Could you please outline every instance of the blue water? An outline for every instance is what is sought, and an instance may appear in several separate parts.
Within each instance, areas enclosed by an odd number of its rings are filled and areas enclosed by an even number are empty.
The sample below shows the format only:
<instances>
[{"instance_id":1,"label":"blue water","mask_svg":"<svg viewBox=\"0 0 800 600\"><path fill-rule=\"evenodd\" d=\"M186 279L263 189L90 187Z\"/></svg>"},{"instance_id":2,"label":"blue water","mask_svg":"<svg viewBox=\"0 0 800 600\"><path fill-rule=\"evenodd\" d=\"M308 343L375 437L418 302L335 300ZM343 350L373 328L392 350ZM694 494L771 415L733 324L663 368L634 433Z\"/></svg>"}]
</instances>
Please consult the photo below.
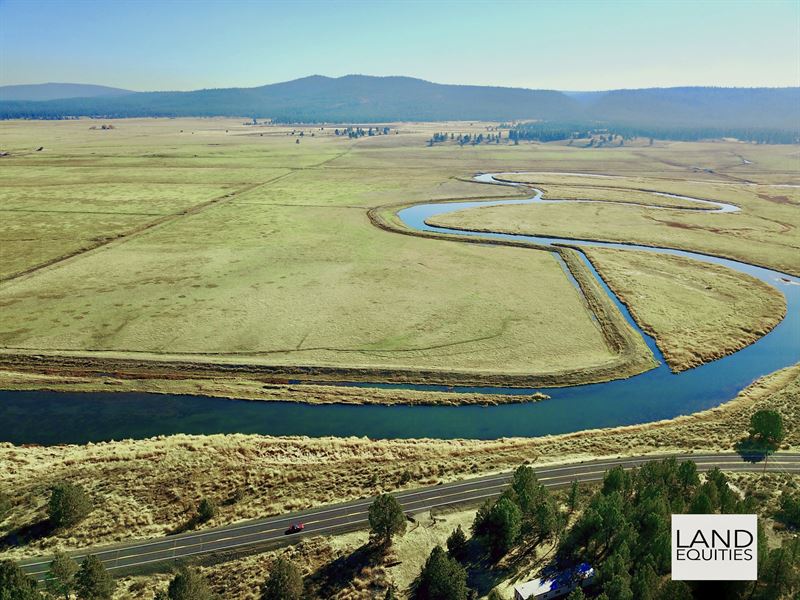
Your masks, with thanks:
<instances>
[{"instance_id":1,"label":"blue water","mask_svg":"<svg viewBox=\"0 0 800 600\"><path fill-rule=\"evenodd\" d=\"M408 388L528 395L541 390L552 397L549 401L492 406L409 406L307 405L289 402L249 402L205 397L132 393L0 392L0 440L18 443L81 443L108 439L139 438L176 433L255 433L279 435L339 436L354 435L381 438L429 437L490 439L511 436L531 436L661 420L706 409L730 399L758 377L800 361L800 279L783 273L727 259L679 250L546 237L469 232L427 225L426 219L449 212L482 206L544 202L538 194L530 199L437 203L414 206L398 212L401 219L409 226L423 231L531 242L629 249L680 256L724 266L753 276L780 290L787 299L787 316L769 334L734 354L679 374L670 372L653 340L641 331L625 308L586 260L595 276L632 326L640 332L660 363L659 367L629 379L574 387L525 389L494 387L456 387L397 384L349 384L363 387ZM710 211L731 213L738 210L736 206L706 201ZM475 178L485 183L494 183L491 173Z\"/></svg>"}]
</instances>

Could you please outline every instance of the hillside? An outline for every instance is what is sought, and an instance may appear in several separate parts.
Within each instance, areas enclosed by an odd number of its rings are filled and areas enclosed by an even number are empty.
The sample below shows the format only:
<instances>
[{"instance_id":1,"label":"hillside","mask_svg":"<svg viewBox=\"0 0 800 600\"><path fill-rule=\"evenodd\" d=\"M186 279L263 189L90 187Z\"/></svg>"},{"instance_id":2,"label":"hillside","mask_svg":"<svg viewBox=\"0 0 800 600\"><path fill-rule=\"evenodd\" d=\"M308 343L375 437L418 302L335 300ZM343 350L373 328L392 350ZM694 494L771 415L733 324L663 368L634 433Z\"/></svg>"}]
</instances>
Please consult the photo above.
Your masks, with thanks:
<instances>
[{"instance_id":1,"label":"hillside","mask_svg":"<svg viewBox=\"0 0 800 600\"><path fill-rule=\"evenodd\" d=\"M44 101L75 98L106 97L118 96L135 93L129 90L97 85L66 83L45 83L41 84L0 86L0 101Z\"/></svg>"},{"instance_id":2,"label":"hillside","mask_svg":"<svg viewBox=\"0 0 800 600\"><path fill-rule=\"evenodd\" d=\"M559 92L513 88L443 85L406 77L372 77L352 75L338 78L315 76L254 88L209 89L187 92L148 92L113 98L87 98L40 102L0 103L0 118L52 118L62 116L248 116L270 118L285 121L355 121L471 119L564 118L573 113L574 103Z\"/></svg>"},{"instance_id":3,"label":"hillside","mask_svg":"<svg viewBox=\"0 0 800 600\"><path fill-rule=\"evenodd\" d=\"M226 116L268 118L285 122L352 122L466 120L512 121L517 120L537 120L667 128L769 129L800 131L800 88L717 88L705 87L659 88L602 92L567 92L483 86L439 84L408 77L377 77L354 75L332 78L317 75L295 80L253 88L208 89L185 92L145 92L40 101L0 101L0 118L59 118L79 116L128 117Z\"/></svg>"}]
</instances>

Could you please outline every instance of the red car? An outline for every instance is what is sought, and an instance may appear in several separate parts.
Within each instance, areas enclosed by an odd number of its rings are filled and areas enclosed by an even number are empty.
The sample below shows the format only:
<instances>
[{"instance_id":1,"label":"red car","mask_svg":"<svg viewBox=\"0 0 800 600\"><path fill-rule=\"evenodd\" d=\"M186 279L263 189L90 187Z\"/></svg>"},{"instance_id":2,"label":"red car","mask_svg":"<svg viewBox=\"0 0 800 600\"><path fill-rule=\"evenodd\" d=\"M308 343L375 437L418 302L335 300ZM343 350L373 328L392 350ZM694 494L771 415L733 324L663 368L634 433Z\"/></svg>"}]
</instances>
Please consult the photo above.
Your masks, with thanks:
<instances>
[{"instance_id":1,"label":"red car","mask_svg":"<svg viewBox=\"0 0 800 600\"><path fill-rule=\"evenodd\" d=\"M304 523L298 522L300 523L296 523L292 524L286 532L286 534L290 534L297 533L304 530Z\"/></svg>"}]
</instances>

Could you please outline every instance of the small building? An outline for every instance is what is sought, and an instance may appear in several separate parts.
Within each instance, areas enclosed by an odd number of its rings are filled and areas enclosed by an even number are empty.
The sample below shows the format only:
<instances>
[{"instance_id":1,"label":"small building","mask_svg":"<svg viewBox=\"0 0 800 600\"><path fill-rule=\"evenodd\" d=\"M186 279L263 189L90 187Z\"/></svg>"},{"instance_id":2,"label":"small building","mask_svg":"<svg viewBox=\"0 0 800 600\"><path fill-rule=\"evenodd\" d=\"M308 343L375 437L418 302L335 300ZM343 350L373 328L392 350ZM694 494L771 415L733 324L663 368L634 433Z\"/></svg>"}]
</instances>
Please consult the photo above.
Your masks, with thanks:
<instances>
[{"instance_id":1,"label":"small building","mask_svg":"<svg viewBox=\"0 0 800 600\"><path fill-rule=\"evenodd\" d=\"M582 563L577 566L559 573L553 577L536 579L514 586L514 600L541 600L564 597L578 586L585 587L591 584L595 575L594 569L587 563Z\"/></svg>"}]
</instances>

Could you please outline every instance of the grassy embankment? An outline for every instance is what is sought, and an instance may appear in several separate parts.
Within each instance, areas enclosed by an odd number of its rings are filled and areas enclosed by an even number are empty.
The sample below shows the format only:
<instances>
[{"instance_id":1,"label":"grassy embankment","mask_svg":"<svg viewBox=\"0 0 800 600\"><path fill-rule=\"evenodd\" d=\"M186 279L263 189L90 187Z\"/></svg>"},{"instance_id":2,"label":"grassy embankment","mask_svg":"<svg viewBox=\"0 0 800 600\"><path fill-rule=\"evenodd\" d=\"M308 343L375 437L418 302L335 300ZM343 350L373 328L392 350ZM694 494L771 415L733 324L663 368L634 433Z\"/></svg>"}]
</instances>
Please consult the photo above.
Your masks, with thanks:
<instances>
[{"instance_id":1,"label":"grassy embankment","mask_svg":"<svg viewBox=\"0 0 800 600\"><path fill-rule=\"evenodd\" d=\"M609 456L700 451L729 451L747 432L750 415L761 406L780 410L787 424L800 423L800 364L764 378L727 403L711 410L658 423L537 438L515 438L490 441L462 440L372 440L365 438L319 438L240 435L189 436L185 435L74 446L34 447L0 446L0 487L10 493L16 507L0 527L6 533L40 521L45 515L48 485L65 479L85 486L93 498L96 507L87 520L68 532L35 540L27 546L4 550L4 555L21 556L36 554L58 547L70 548L162 535L189 521L202 497L214 498L224 504L210 525L220 525L389 491L512 469L520 463L548 464ZM784 449L796 448L800 442L800 429L789 426ZM237 502L224 503L239 493L243 496Z\"/></svg>"}]
</instances>

